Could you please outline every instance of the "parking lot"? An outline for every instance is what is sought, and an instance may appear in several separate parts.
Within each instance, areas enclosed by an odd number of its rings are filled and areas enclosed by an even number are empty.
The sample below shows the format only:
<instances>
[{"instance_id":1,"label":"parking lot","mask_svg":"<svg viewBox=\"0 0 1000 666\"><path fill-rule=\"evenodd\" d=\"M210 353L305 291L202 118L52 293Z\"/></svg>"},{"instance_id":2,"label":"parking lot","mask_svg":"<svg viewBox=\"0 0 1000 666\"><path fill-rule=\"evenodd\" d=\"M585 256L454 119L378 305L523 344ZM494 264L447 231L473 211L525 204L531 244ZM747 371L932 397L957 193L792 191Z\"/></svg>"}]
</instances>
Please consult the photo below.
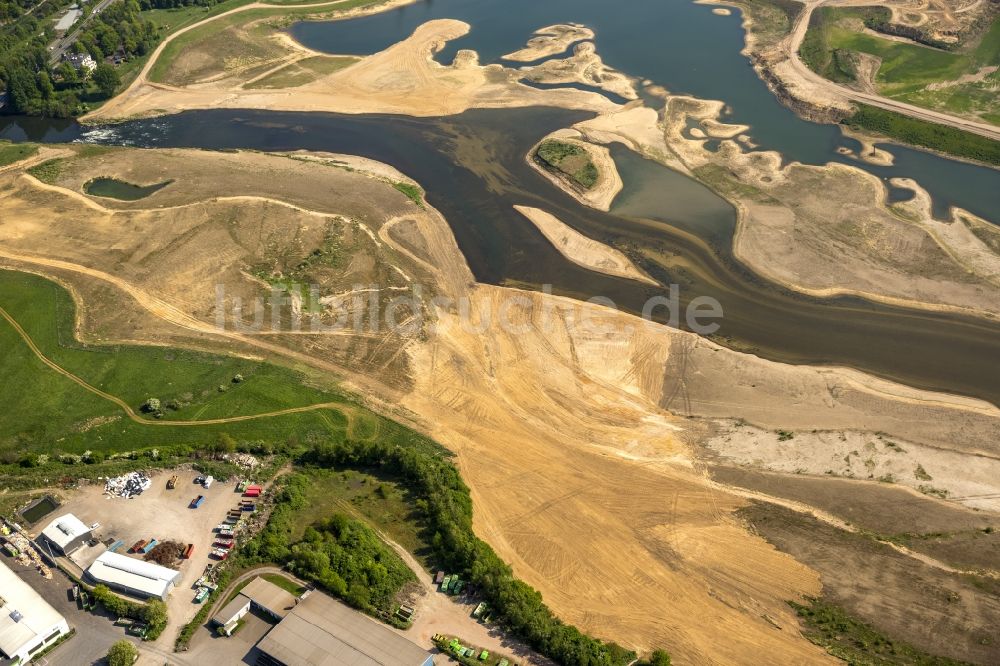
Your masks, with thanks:
<instances>
[{"instance_id":1,"label":"parking lot","mask_svg":"<svg viewBox=\"0 0 1000 666\"><path fill-rule=\"evenodd\" d=\"M141 495L128 499L105 496L103 484L88 486L71 493L57 510L32 527L38 532L54 518L70 512L87 524L100 523L93 535L99 540L122 540L125 545L117 551L124 554L134 542L154 538L161 542L170 540L194 545L193 557L178 564L182 577L167 602L171 625L156 643L171 646L178 628L193 618L199 608L193 601L196 592L192 587L210 561L209 555L214 537L213 529L225 519L228 510L238 503L240 496L235 491L235 483L215 482L208 490L193 482L198 473L189 470L158 473L151 477L152 486ZM81 549L73 558L83 569L105 549L102 543L95 548ZM179 477L174 490L166 489L167 481L174 473ZM199 495L206 497L198 509L190 508L191 501Z\"/></svg>"}]
</instances>

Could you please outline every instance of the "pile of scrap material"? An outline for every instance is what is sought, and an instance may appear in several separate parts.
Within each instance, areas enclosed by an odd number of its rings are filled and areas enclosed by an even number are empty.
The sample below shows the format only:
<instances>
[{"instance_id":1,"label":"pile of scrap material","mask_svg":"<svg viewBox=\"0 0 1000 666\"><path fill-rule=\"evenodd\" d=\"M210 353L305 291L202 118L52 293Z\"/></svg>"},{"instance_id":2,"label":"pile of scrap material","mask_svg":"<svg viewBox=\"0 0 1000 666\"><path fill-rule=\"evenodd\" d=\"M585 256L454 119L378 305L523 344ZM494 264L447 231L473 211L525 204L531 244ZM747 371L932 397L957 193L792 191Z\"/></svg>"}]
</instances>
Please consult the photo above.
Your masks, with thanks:
<instances>
[{"instance_id":1,"label":"pile of scrap material","mask_svg":"<svg viewBox=\"0 0 1000 666\"><path fill-rule=\"evenodd\" d=\"M253 469L259 466L260 462L256 457L250 454L242 453L227 455L227 461L245 469Z\"/></svg>"},{"instance_id":2,"label":"pile of scrap material","mask_svg":"<svg viewBox=\"0 0 1000 666\"><path fill-rule=\"evenodd\" d=\"M31 545L28 539L19 532L14 531L5 537L7 542L16 553L14 556L17 562L23 566L31 566L37 569L41 575L47 578L52 578L52 574L50 570L44 563L39 555ZM8 553L13 555L10 549L6 549Z\"/></svg>"},{"instance_id":3,"label":"pile of scrap material","mask_svg":"<svg viewBox=\"0 0 1000 666\"><path fill-rule=\"evenodd\" d=\"M140 494L151 487L151 480L147 475L141 472L134 472L121 476L107 479L105 487L105 493L114 496L127 498L131 498Z\"/></svg>"}]
</instances>

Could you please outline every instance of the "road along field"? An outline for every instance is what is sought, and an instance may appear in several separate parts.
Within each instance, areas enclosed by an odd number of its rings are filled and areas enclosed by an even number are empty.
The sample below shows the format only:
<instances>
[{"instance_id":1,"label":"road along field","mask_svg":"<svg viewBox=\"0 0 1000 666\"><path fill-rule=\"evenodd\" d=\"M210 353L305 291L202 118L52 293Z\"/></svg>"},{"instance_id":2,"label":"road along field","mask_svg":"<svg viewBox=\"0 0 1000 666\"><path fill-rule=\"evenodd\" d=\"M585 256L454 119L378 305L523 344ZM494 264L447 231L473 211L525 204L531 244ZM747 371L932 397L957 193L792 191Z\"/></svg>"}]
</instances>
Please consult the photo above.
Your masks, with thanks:
<instances>
[{"instance_id":1,"label":"road along field","mask_svg":"<svg viewBox=\"0 0 1000 666\"><path fill-rule=\"evenodd\" d=\"M327 165L274 155L114 149L66 160L55 173L43 172L52 185L23 174L4 174L3 258L7 265L50 274L73 287L80 300L79 335L85 340L113 340L119 334L138 341L248 350L264 358L337 375L387 415L412 423L452 450L474 497L476 530L547 602L560 617L594 634L642 650L665 646L679 663L749 663L776 659L799 663L825 663L829 656L799 634L797 617L785 601L818 594L836 580L800 563L749 530L735 512L748 504L746 493L711 480L695 462L694 447L717 430L713 421L679 416L690 412L749 419L770 428L880 431L907 441L950 448L970 457L995 454L1000 411L986 403L915 390L841 369L782 366L595 305L502 287L475 285L446 223L432 210L414 203L383 174L336 168L337 156L325 156ZM293 308L279 309L278 334L215 328L214 284L246 300L295 279L318 278L318 302L335 303L360 270L423 280L436 295L468 300L469 318L456 306L421 303L410 311L428 311L427 323L414 334L387 331L326 335L287 329ZM118 203L84 195L82 186L98 173L145 185L173 178L174 183L139 201ZM342 264L297 268L317 249L347 242L356 239ZM953 643L968 640L964 628L952 626L945 634ZM504 311L511 327L482 324ZM357 220L357 234L351 225L322 222L336 216ZM850 609L877 623L871 608L860 604ZM945 435L962 431L961 448ZM978 604L974 594L957 603ZM929 605L931 615L949 610Z\"/></svg>"}]
</instances>

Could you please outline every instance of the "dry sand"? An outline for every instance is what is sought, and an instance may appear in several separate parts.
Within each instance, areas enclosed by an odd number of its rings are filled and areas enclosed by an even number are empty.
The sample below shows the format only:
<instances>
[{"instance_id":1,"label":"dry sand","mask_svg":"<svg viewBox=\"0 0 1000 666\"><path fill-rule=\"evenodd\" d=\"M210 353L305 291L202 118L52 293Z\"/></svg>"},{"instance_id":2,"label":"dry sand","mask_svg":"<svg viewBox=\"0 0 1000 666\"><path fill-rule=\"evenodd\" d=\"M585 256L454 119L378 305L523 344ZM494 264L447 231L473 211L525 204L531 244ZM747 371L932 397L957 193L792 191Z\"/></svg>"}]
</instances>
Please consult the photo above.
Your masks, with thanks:
<instances>
[{"instance_id":1,"label":"dry sand","mask_svg":"<svg viewBox=\"0 0 1000 666\"><path fill-rule=\"evenodd\" d=\"M590 270L606 274L635 280L649 284L658 284L656 281L642 273L622 252L585 236L547 212L537 208L515 205L515 209L534 224L561 254L574 263Z\"/></svg>"},{"instance_id":2,"label":"dry sand","mask_svg":"<svg viewBox=\"0 0 1000 666\"><path fill-rule=\"evenodd\" d=\"M584 26L576 24L556 24L536 30L533 37L529 39L526 47L502 57L506 60L525 62L530 62L539 60L563 53L575 42L592 39L596 36L592 30Z\"/></svg>"},{"instance_id":3,"label":"dry sand","mask_svg":"<svg viewBox=\"0 0 1000 666\"><path fill-rule=\"evenodd\" d=\"M548 84L581 83L606 90L628 100L634 100L638 98L635 86L635 79L606 65L598 54L594 43L587 41L579 44L575 47L571 56L564 59L551 59L530 67L524 67L521 71L525 72L525 78L531 81Z\"/></svg>"},{"instance_id":4,"label":"dry sand","mask_svg":"<svg viewBox=\"0 0 1000 666\"><path fill-rule=\"evenodd\" d=\"M142 75L122 93L97 110L85 116L84 121L99 122L141 116L159 115L193 109L218 108L241 108L306 111L336 111L342 113L396 113L417 116L451 115L473 108L488 108L550 105L601 112L617 108L611 101L599 94L574 89L540 90L516 82L520 74L497 65L478 66L474 52L462 51L451 66L442 66L431 57L446 43L467 33L470 27L461 21L442 19L420 25L409 38L346 68L294 88L250 89L235 87L230 89L179 87L149 82Z\"/></svg>"}]
</instances>

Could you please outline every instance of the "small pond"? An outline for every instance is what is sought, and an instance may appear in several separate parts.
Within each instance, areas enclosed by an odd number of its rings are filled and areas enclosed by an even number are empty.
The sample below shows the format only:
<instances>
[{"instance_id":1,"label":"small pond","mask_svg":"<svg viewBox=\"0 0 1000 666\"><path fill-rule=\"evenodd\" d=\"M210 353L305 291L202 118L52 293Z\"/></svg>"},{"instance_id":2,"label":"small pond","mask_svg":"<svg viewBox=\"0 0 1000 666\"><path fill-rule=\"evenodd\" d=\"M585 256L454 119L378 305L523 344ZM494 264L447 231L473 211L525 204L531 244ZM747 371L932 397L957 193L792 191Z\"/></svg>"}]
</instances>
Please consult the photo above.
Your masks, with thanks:
<instances>
[{"instance_id":1,"label":"small pond","mask_svg":"<svg viewBox=\"0 0 1000 666\"><path fill-rule=\"evenodd\" d=\"M87 182L83 188L85 193L94 196L110 198L127 201L135 201L149 196L174 181L169 180L146 186L137 185L113 178L103 177L98 177Z\"/></svg>"},{"instance_id":2,"label":"small pond","mask_svg":"<svg viewBox=\"0 0 1000 666\"><path fill-rule=\"evenodd\" d=\"M25 522L32 525L38 522L47 515L60 506L52 496L46 496L37 500L21 511L21 515Z\"/></svg>"}]
</instances>

